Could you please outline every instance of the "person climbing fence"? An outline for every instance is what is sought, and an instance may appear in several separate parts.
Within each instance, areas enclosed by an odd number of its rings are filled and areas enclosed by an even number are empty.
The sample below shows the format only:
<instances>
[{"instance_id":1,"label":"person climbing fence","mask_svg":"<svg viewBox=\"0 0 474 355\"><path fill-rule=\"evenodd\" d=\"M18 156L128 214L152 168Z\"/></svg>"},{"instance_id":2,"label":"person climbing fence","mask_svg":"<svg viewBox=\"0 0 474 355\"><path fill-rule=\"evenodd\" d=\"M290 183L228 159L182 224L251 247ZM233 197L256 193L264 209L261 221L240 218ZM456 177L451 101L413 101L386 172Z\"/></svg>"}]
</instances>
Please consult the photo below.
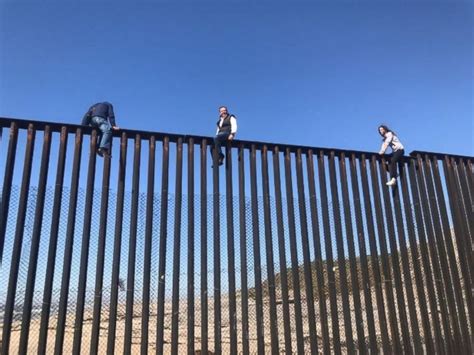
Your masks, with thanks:
<instances>
[{"instance_id":1,"label":"person climbing fence","mask_svg":"<svg viewBox=\"0 0 474 355\"><path fill-rule=\"evenodd\" d=\"M397 164L404 154L404 147L400 141L397 135L385 125L380 125L378 128L379 133L383 138L383 142L379 153L382 157L384 155L388 147L390 146L392 150L392 154L390 156L390 168L389 166L390 180L385 185L390 186L396 185L397 171Z\"/></svg>"},{"instance_id":2,"label":"person climbing fence","mask_svg":"<svg viewBox=\"0 0 474 355\"><path fill-rule=\"evenodd\" d=\"M97 151L98 155L102 156L110 154L112 138L112 130L118 130L119 128L116 124L114 110L112 104L108 102L102 102L92 105L87 111L82 120L82 125L91 126L99 129L100 133L99 138L99 147Z\"/></svg>"}]
</instances>

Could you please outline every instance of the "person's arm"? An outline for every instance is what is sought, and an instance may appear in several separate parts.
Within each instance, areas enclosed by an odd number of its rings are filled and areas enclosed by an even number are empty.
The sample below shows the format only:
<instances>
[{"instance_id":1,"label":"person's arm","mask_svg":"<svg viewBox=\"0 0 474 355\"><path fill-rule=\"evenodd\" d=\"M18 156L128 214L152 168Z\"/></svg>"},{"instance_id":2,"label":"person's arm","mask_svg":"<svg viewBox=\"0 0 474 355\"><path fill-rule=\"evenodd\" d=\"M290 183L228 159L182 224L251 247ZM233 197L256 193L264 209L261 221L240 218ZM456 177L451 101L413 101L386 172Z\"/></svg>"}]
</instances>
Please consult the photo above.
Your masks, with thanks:
<instances>
[{"instance_id":1,"label":"person's arm","mask_svg":"<svg viewBox=\"0 0 474 355\"><path fill-rule=\"evenodd\" d=\"M231 133L228 138L230 140L234 139L235 136L237 132L237 122L235 116L231 116L230 123L231 121Z\"/></svg>"},{"instance_id":2,"label":"person's arm","mask_svg":"<svg viewBox=\"0 0 474 355\"><path fill-rule=\"evenodd\" d=\"M90 124L90 119L91 121L90 113L91 115L91 110L89 109L83 117L82 122L81 124L85 126L91 125Z\"/></svg>"},{"instance_id":3,"label":"person's arm","mask_svg":"<svg viewBox=\"0 0 474 355\"><path fill-rule=\"evenodd\" d=\"M387 132L385 135L385 137L383 143L379 152L380 155L383 155L391 142L393 140L393 136L392 132Z\"/></svg>"}]
</instances>

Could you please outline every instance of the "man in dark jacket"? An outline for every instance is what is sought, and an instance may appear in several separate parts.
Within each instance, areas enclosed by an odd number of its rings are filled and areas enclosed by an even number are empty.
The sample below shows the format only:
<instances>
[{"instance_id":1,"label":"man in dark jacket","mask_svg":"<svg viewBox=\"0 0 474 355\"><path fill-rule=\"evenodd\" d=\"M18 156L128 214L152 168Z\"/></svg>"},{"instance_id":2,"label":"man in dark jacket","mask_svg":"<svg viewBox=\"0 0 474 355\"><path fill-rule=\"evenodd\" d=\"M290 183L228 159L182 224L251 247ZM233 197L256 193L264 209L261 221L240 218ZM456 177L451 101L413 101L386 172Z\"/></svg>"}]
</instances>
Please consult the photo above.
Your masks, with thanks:
<instances>
[{"instance_id":1,"label":"man in dark jacket","mask_svg":"<svg viewBox=\"0 0 474 355\"><path fill-rule=\"evenodd\" d=\"M237 123L236 118L233 114L229 114L226 106L220 106L219 109L219 114L220 118L217 122L217 128L216 135L214 139L214 149L216 149L219 155L218 158L218 164L223 165L224 155L222 152L221 146L227 141L233 140L237 131ZM211 150L211 154L213 154L213 150Z\"/></svg>"},{"instance_id":2,"label":"man in dark jacket","mask_svg":"<svg viewBox=\"0 0 474 355\"><path fill-rule=\"evenodd\" d=\"M103 102L92 105L84 116L82 121L82 125L91 126L100 129L99 141L100 139L99 147L97 152L101 157L105 154L109 154L110 152L112 137L112 130L118 130L119 128L115 122L115 117L113 107L109 102Z\"/></svg>"}]
</instances>

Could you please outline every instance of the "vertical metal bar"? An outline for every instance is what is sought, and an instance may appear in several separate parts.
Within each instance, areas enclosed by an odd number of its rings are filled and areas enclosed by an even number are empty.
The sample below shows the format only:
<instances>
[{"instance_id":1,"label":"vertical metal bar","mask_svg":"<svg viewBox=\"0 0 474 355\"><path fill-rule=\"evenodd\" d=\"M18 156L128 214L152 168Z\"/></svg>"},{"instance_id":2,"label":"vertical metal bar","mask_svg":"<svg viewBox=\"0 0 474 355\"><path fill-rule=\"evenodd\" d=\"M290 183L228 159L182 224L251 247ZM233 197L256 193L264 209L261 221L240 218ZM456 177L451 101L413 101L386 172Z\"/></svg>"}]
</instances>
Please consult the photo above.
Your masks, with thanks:
<instances>
[{"instance_id":1,"label":"vertical metal bar","mask_svg":"<svg viewBox=\"0 0 474 355\"><path fill-rule=\"evenodd\" d=\"M131 353L131 349L133 326L133 315L135 284L136 247L138 223L139 188L140 176L141 152L141 138L140 134L136 134L134 144L134 156L132 182L131 212L130 227L130 232L128 254L127 281L126 296L125 326L124 339L124 354L128 355Z\"/></svg>"},{"instance_id":2,"label":"vertical metal bar","mask_svg":"<svg viewBox=\"0 0 474 355\"><path fill-rule=\"evenodd\" d=\"M76 307L76 312L73 343L73 354L79 355L81 351L82 338L82 334L85 300L87 269L89 253L89 246L91 227L92 210L96 163L96 157L97 131L93 129L90 139L90 143L87 181L83 227L82 243L78 289Z\"/></svg>"},{"instance_id":3,"label":"vertical metal bar","mask_svg":"<svg viewBox=\"0 0 474 355\"><path fill-rule=\"evenodd\" d=\"M296 155L296 168L298 197L298 204L300 212L301 242L303 254L303 262L306 296L307 309L309 332L309 337L311 349L311 353L316 354L318 351L316 321L316 317L314 303L313 289L312 274L310 260L307 219L305 199L304 184L303 180L302 155L301 149L298 149Z\"/></svg>"},{"instance_id":4,"label":"vertical metal bar","mask_svg":"<svg viewBox=\"0 0 474 355\"><path fill-rule=\"evenodd\" d=\"M462 185L464 186L464 190L466 195L465 203L466 207L468 213L471 213L471 218L474 211L474 185L472 179L472 170L470 173L469 166L469 159L459 159L459 175L462 176ZM471 227L471 235L474 231Z\"/></svg>"},{"instance_id":5,"label":"vertical metal bar","mask_svg":"<svg viewBox=\"0 0 474 355\"><path fill-rule=\"evenodd\" d=\"M101 190L101 202L100 219L98 239L98 245L96 269L95 290L94 306L93 310L92 333L91 338L90 353L94 354L98 352L100 326L101 318L102 299L103 291L103 280L105 257L105 251L107 231L107 221L110 181L111 156L108 154L104 156L103 177Z\"/></svg>"},{"instance_id":6,"label":"vertical metal bar","mask_svg":"<svg viewBox=\"0 0 474 355\"><path fill-rule=\"evenodd\" d=\"M42 355L46 353L46 349L48 329L50 311L52 287L53 283L58 234L63 185L66 153L67 141L68 136L66 127L62 127L60 137L60 141L55 183L54 200L53 205L48 253L48 257L45 276L40 326L40 332L38 342L38 354Z\"/></svg>"},{"instance_id":7,"label":"vertical metal bar","mask_svg":"<svg viewBox=\"0 0 474 355\"><path fill-rule=\"evenodd\" d=\"M457 315L455 302L452 288L453 282L450 276L449 267L446 261L447 257L443 239L440 221L441 218L438 212L438 209L435 192L433 185L433 181L430 162L427 157L424 164L426 183L429 198L428 201L431 212L435 232L433 236L434 247L437 249L437 254L439 258L442 280L445 283L443 288L446 294L447 304L449 311L449 317L451 321L451 327L453 331L454 341L453 348L460 352L461 340L458 322L459 322ZM423 164L420 154L417 158L421 164ZM438 262L435 260L436 266Z\"/></svg>"},{"instance_id":8,"label":"vertical metal bar","mask_svg":"<svg viewBox=\"0 0 474 355\"><path fill-rule=\"evenodd\" d=\"M469 159L468 161L467 159L467 168L466 166L467 171L466 171L470 187L472 188L470 189L474 188L474 172L473 159ZM474 198L473 194L471 194L471 197Z\"/></svg>"},{"instance_id":9,"label":"vertical metal bar","mask_svg":"<svg viewBox=\"0 0 474 355\"><path fill-rule=\"evenodd\" d=\"M374 156L371 161L370 169L374 200L375 209L377 221L378 238L380 244L382 268L384 276L385 293L387 298L389 320L393 344L393 348L396 353L400 353L402 350L398 331L395 304L393 291L394 291L393 281L390 267L387 247L386 242L386 231L384 221L378 176L377 177L376 160ZM389 235L391 242L392 240L394 232L392 221L386 203L387 220L387 224L389 231ZM396 265L398 261L398 254L392 244L391 248L392 255L397 255L397 262L393 261ZM401 309L400 320L406 320L406 316L404 319L404 309ZM396 280L395 285L399 285ZM406 325L404 322L402 328ZM388 201L386 197L384 201Z\"/></svg>"},{"instance_id":10,"label":"vertical metal bar","mask_svg":"<svg viewBox=\"0 0 474 355\"><path fill-rule=\"evenodd\" d=\"M174 226L173 269L173 279L172 302L172 328L171 351L173 355L178 355L179 316L179 285L180 263L181 233L181 217L182 195L182 173L183 143L182 138L178 138L176 145L176 162L175 199Z\"/></svg>"},{"instance_id":11,"label":"vertical metal bar","mask_svg":"<svg viewBox=\"0 0 474 355\"><path fill-rule=\"evenodd\" d=\"M471 195L471 208L474 213L474 168L473 161L474 159L470 159L466 161L466 173L468 181L468 186L470 187Z\"/></svg>"},{"instance_id":12,"label":"vertical metal bar","mask_svg":"<svg viewBox=\"0 0 474 355\"><path fill-rule=\"evenodd\" d=\"M162 175L161 203L160 230L159 256L158 285L158 296L157 311L158 315L157 324L157 334L156 351L157 355L163 354L164 342L164 317L165 289L166 257L167 238L168 204L169 154L169 137L165 137L163 141Z\"/></svg>"},{"instance_id":13,"label":"vertical metal bar","mask_svg":"<svg viewBox=\"0 0 474 355\"><path fill-rule=\"evenodd\" d=\"M320 150L318 157L318 166L322 213L323 221L325 246L327 275L328 279L328 289L331 311L332 334L333 344L333 350L336 354L340 354L341 350L339 326L339 319L337 305L336 284L334 270L333 254L332 249L329 213L329 207L325 171L324 152Z\"/></svg>"},{"instance_id":14,"label":"vertical metal bar","mask_svg":"<svg viewBox=\"0 0 474 355\"><path fill-rule=\"evenodd\" d=\"M408 231L408 237L410 245L409 248L413 267L413 271L415 279L415 288L417 292L417 297L421 315L421 320L424 337L424 343L427 353L433 353L435 349L432 343L433 339L427 307L427 302L425 296L425 291L423 283L423 279L419 260L420 258L418 248L418 244L416 240L412 209L410 202L408 187L408 182L407 178L408 170L403 163L400 167L400 176L403 201L403 205L405 212L405 219ZM408 256L403 256L408 253L404 244L403 246L402 257L405 258L404 263L405 271L404 269L405 277L412 277L409 268ZM423 348L421 348L420 339L415 344L415 350L417 353L422 352ZM414 295L407 295L408 299L414 299ZM403 221L398 221L397 223L403 223ZM419 339L418 335L415 339Z\"/></svg>"},{"instance_id":15,"label":"vertical metal bar","mask_svg":"<svg viewBox=\"0 0 474 355\"><path fill-rule=\"evenodd\" d=\"M464 228L462 210L460 206L460 191L456 176L455 167L451 157L445 155L443 162L448 189L448 196L450 199L453 222L453 226L455 230L455 234L458 238L461 237L466 237L468 233Z\"/></svg>"},{"instance_id":16,"label":"vertical metal bar","mask_svg":"<svg viewBox=\"0 0 474 355\"><path fill-rule=\"evenodd\" d=\"M249 327L248 310L249 306L248 301L248 293L247 260L246 226L246 208L245 185L245 176L244 165L245 159L243 147L239 147L239 201L240 243L241 279L242 307L242 353L246 355L249 354Z\"/></svg>"},{"instance_id":17,"label":"vertical metal bar","mask_svg":"<svg viewBox=\"0 0 474 355\"><path fill-rule=\"evenodd\" d=\"M237 345L237 325L236 302L236 286L235 263L234 236L233 207L232 169L232 150L228 145L226 148L226 205L227 214L227 238L228 258L229 280L229 312L230 332L231 354L238 354Z\"/></svg>"},{"instance_id":18,"label":"vertical metal bar","mask_svg":"<svg viewBox=\"0 0 474 355\"><path fill-rule=\"evenodd\" d=\"M329 157L329 165L330 185L332 200L332 205L335 228L335 233L338 259L337 262L337 266L339 270L339 276L343 313L344 319L345 339L348 353L354 353L354 342L352 332L352 326L351 315L348 291L345 257L343 239L343 235L340 212L339 199L337 185L335 166L335 156L334 151L331 151Z\"/></svg>"},{"instance_id":19,"label":"vertical metal bar","mask_svg":"<svg viewBox=\"0 0 474 355\"><path fill-rule=\"evenodd\" d=\"M472 164L474 158L468 159L466 158L465 164L461 164L461 168L465 176L467 187L469 193L470 199L468 199L466 207L471 216L469 222L470 229L471 235L471 243L474 243L474 175L474 170ZM474 325L471 320L471 329L473 329ZM474 347L474 341L472 341L472 347Z\"/></svg>"},{"instance_id":20,"label":"vertical metal bar","mask_svg":"<svg viewBox=\"0 0 474 355\"><path fill-rule=\"evenodd\" d=\"M474 168L473 163L474 159L467 160L466 173L468 181L468 186L470 187L471 193L471 202L470 200L471 206L470 204L471 213L474 213ZM474 241L474 217L470 222L472 235L471 236L471 243L473 243ZM471 258L474 257L472 247L471 249L467 251L470 252ZM471 278L471 280L471 286L473 283Z\"/></svg>"},{"instance_id":21,"label":"vertical metal bar","mask_svg":"<svg viewBox=\"0 0 474 355\"><path fill-rule=\"evenodd\" d=\"M258 213L257 181L256 176L256 146L252 143L251 152L250 170L252 217L253 244L254 256L255 289L256 291L256 315L257 331L258 353L265 353L264 335L262 289L261 287L262 283L261 266L259 222Z\"/></svg>"},{"instance_id":22,"label":"vertical metal bar","mask_svg":"<svg viewBox=\"0 0 474 355\"><path fill-rule=\"evenodd\" d=\"M313 150L309 150L307 153L308 187L310 196L309 195L312 224L312 230L314 249L316 274L316 278L318 293L321 330L322 336L322 351L326 354L330 353L331 348L330 345L329 329L327 319L327 312L324 275L322 254L321 252L320 231L317 206L317 197L316 193L313 154ZM284 241L282 241L282 245L284 246Z\"/></svg>"},{"instance_id":23,"label":"vertical metal bar","mask_svg":"<svg viewBox=\"0 0 474 355\"><path fill-rule=\"evenodd\" d=\"M213 251L214 273L213 277L214 289L214 341L215 347L214 352L219 355L222 351L221 344L221 293L221 263L220 256L221 252L220 247L220 208L219 175L219 164L217 164L217 149L214 149L213 160Z\"/></svg>"},{"instance_id":24,"label":"vertical metal bar","mask_svg":"<svg viewBox=\"0 0 474 355\"><path fill-rule=\"evenodd\" d=\"M279 149L276 145L273 151L273 167L275 191L275 198L277 223L279 254L281 285L284 327L285 351L286 354L292 354L291 332L290 315L289 304L288 285L287 266L285 248L285 237L283 223L282 198L280 173Z\"/></svg>"},{"instance_id":25,"label":"vertical metal bar","mask_svg":"<svg viewBox=\"0 0 474 355\"><path fill-rule=\"evenodd\" d=\"M278 338L276 301L275 284L274 261L273 257L272 234L271 226L270 203L269 178L268 171L267 151L267 147L264 145L261 152L262 176L263 201L264 209L265 240L268 284L268 288L270 305L270 323L271 345L271 350L272 354L279 354L279 349Z\"/></svg>"},{"instance_id":26,"label":"vertical metal bar","mask_svg":"<svg viewBox=\"0 0 474 355\"><path fill-rule=\"evenodd\" d=\"M78 128L76 131L74 156L73 163L73 168L71 178L71 186L69 203L67 229L62 272L61 291L59 304L58 319L56 329L55 349L54 351L55 355L61 354L63 350L63 346L65 325L68 299L71 268L71 264L76 216L78 189L79 174L80 170L82 147L82 142L83 138L82 129Z\"/></svg>"},{"instance_id":27,"label":"vertical metal bar","mask_svg":"<svg viewBox=\"0 0 474 355\"><path fill-rule=\"evenodd\" d=\"M421 344L419 323L415 306L415 302L409 302L415 298L412 286L412 275L410 271L404 226L403 217L401 211L401 206L399 190L399 186L395 186L392 190L396 222L396 229L395 234L398 238L398 244L400 249L400 258L395 254L392 250L392 262L394 270L400 274L400 259L401 257L401 261L404 280L396 276L396 279L399 284L397 291L398 300L403 300L399 307L403 307L406 313L406 303L408 306L410 321L410 329L404 329L402 325L402 333L405 332L409 339L413 339L414 352L419 353L423 351ZM401 163L399 163L400 178L402 181L402 185L405 183L404 178L405 172ZM382 164L378 166L381 168L382 179L385 184L387 173L383 168L387 165ZM403 281L405 286L407 303L403 299ZM390 238L392 245L396 248L397 244L394 238ZM390 215L394 216L390 211L390 200L386 199L389 209ZM404 348L412 345L404 340ZM388 194L388 188L383 191ZM409 333L411 329L411 338Z\"/></svg>"},{"instance_id":28,"label":"vertical metal bar","mask_svg":"<svg viewBox=\"0 0 474 355\"><path fill-rule=\"evenodd\" d=\"M471 236L469 232L469 228L468 215L465 207L463 201L463 193L458 172L457 165L455 158L450 157L450 168L449 172L451 183L453 190L453 194L455 197L455 211L457 214L457 219L458 229L460 232L459 236L463 239L465 244L466 250L466 254L471 261L471 265L473 265L472 261L474 256L472 250L473 236ZM471 283L474 284L474 273L471 273Z\"/></svg>"},{"instance_id":29,"label":"vertical metal bar","mask_svg":"<svg viewBox=\"0 0 474 355\"><path fill-rule=\"evenodd\" d=\"M361 354L366 353L365 344L365 338L363 324L362 309L360 297L360 293L356 258L354 242L354 236L352 224L347 177L346 168L346 158L343 152L339 157L339 167L343 204L343 209L348 249L350 264L351 285L354 307L356 326L358 350Z\"/></svg>"},{"instance_id":30,"label":"vertical metal bar","mask_svg":"<svg viewBox=\"0 0 474 355\"><path fill-rule=\"evenodd\" d=\"M375 237L374 215L372 209L368 179L366 158L363 153L359 161L361 178L363 193L367 227L369 239L370 253L370 259L372 267L377 307L378 317L382 340L382 348L384 353L388 353L392 351L391 346L391 342L388 336L387 322L385 314L385 308L383 296L382 280L381 275L380 266Z\"/></svg>"},{"instance_id":31,"label":"vertical metal bar","mask_svg":"<svg viewBox=\"0 0 474 355\"><path fill-rule=\"evenodd\" d=\"M2 354L8 354L9 350L13 316L15 305L15 300L21 255L23 237L26 215L31 174L32 163L36 130L31 123L28 127L24 163L21 186L19 203L14 241L12 255L9 277L8 281L7 296L4 308L5 310L3 321Z\"/></svg>"},{"instance_id":32,"label":"vertical metal bar","mask_svg":"<svg viewBox=\"0 0 474 355\"><path fill-rule=\"evenodd\" d=\"M291 153L288 147L285 152L285 170L286 192L287 201L288 221L289 236L291 259L291 264L293 283L294 308L296 332L297 352L300 354L304 353L304 344L302 322L302 313L299 274L297 252L296 233L295 224L294 205L291 165Z\"/></svg>"},{"instance_id":33,"label":"vertical metal bar","mask_svg":"<svg viewBox=\"0 0 474 355\"><path fill-rule=\"evenodd\" d=\"M145 237L144 260L143 283L142 306L141 339L141 354L144 355L148 353L149 336L150 300L151 267L152 242L153 236L153 221L154 199L155 173L155 160L156 140L155 136L151 136L149 142L148 167L146 205Z\"/></svg>"},{"instance_id":34,"label":"vertical metal bar","mask_svg":"<svg viewBox=\"0 0 474 355\"><path fill-rule=\"evenodd\" d=\"M474 176L473 178L474 173L473 169L472 162L474 159L468 160L470 159L466 159L466 160L463 171L465 175L466 181L467 186L469 191L470 197L469 203L466 208L471 211L471 217L470 221L471 235L471 239L474 239L474 184Z\"/></svg>"},{"instance_id":35,"label":"vertical metal bar","mask_svg":"<svg viewBox=\"0 0 474 355\"><path fill-rule=\"evenodd\" d=\"M208 238L207 209L207 165L206 158L207 142L204 138L201 143L200 169L200 192L201 196L200 205L200 218L201 225L200 229L201 241L201 315L201 351L204 355L208 353L208 287L207 266L208 258L207 260L208 247L207 236Z\"/></svg>"},{"instance_id":36,"label":"vertical metal bar","mask_svg":"<svg viewBox=\"0 0 474 355\"><path fill-rule=\"evenodd\" d=\"M366 313L366 317L370 344L369 349L371 353L376 353L378 350L374 319L372 300L372 293L370 287L369 267L366 252L366 239L364 233L361 199L357 173L357 160L355 154L351 154L350 161L351 184L352 190L352 196L354 205L356 226L356 231L358 239L360 260L360 265L362 277L362 287L364 291L364 302ZM366 350L360 350L361 352Z\"/></svg>"},{"instance_id":37,"label":"vertical metal bar","mask_svg":"<svg viewBox=\"0 0 474 355\"><path fill-rule=\"evenodd\" d=\"M445 343L447 347L447 352L453 352L454 349L451 334L444 292L444 288L441 274L439 266L439 256L436 249L433 233L433 225L431 220L431 216L428 203L427 191L422 169L423 165L420 158L418 164L417 174L419 185L419 191L421 198L422 211L426 225L427 242L429 252L431 259L431 264L433 267L435 284L437 289L438 299L443 326Z\"/></svg>"},{"instance_id":38,"label":"vertical metal bar","mask_svg":"<svg viewBox=\"0 0 474 355\"><path fill-rule=\"evenodd\" d=\"M8 214L10 203L10 199L13 175L15 162L17 142L18 140L18 128L16 123L12 121L10 128L9 141L7 154L5 164L5 172L4 176L2 194L2 198L0 202L0 265L3 265L3 254L6 230L7 223L8 219Z\"/></svg>"},{"instance_id":39,"label":"vertical metal bar","mask_svg":"<svg viewBox=\"0 0 474 355\"><path fill-rule=\"evenodd\" d=\"M466 346L466 350L469 352L470 343L469 340L468 327L463 298L463 289L461 285L459 271L458 273L457 263L452 242L452 236L447 213L446 204L442 187L438 166L438 161L437 157L432 157L432 169L439 210L441 217L441 221L444 237L444 241L448 258L449 269L451 273L451 277L453 284L454 295L456 300L460 324L460 330ZM470 321L471 325L473 324L472 311L473 308L471 292L466 292L466 300L468 312L471 316ZM469 280L464 280L466 286L465 290L470 290L471 288ZM463 261L460 254L459 259L460 265Z\"/></svg>"},{"instance_id":40,"label":"vertical metal bar","mask_svg":"<svg viewBox=\"0 0 474 355\"><path fill-rule=\"evenodd\" d=\"M19 353L26 354L28 347L28 341L30 325L32 306L35 284L37 265L42 227L45 196L50 156L51 138L51 131L50 126L46 125L44 132L43 147L42 151L40 171L37 196L34 222L32 235L31 239L30 256L28 264L28 271L25 292L23 310L21 330L19 349Z\"/></svg>"},{"instance_id":41,"label":"vertical metal bar","mask_svg":"<svg viewBox=\"0 0 474 355\"><path fill-rule=\"evenodd\" d=\"M188 289L187 298L187 350L188 354L193 354L195 350L194 344L195 340L195 332L194 328L195 316L195 298L194 294L195 290L195 285L194 274L195 270L194 266L195 260L194 252L195 246L195 230L194 225L195 221L194 212L194 190L194 140L191 136L188 141L188 159L187 163L188 175L187 185L188 197L188 202L187 206L188 212L188 218L187 220L188 224L187 257L188 261L187 268L188 277L187 282Z\"/></svg>"},{"instance_id":42,"label":"vertical metal bar","mask_svg":"<svg viewBox=\"0 0 474 355\"><path fill-rule=\"evenodd\" d=\"M119 167L117 189L117 195L115 221L114 242L114 248L112 266L111 285L110 306L108 332L107 345L107 354L114 354L115 350L116 332L118 293L120 285L119 282L122 236L123 224L124 198L126 171L127 143L128 141L127 135L124 131L121 136L120 150ZM141 316L145 317L145 313Z\"/></svg>"},{"instance_id":43,"label":"vertical metal bar","mask_svg":"<svg viewBox=\"0 0 474 355\"><path fill-rule=\"evenodd\" d=\"M435 352L444 353L444 338L441 331L440 324L439 315L434 284L432 277L433 273L431 267L431 263L429 259L429 255L426 236L426 231L421 210L422 209L417 181L417 170L418 168L413 160L409 164L409 173L410 185L412 192L413 204L412 208L415 214L416 225L417 229L420 248L421 259L426 281L426 286L429 304L429 312L431 315L434 333Z\"/></svg>"},{"instance_id":44,"label":"vertical metal bar","mask_svg":"<svg viewBox=\"0 0 474 355\"><path fill-rule=\"evenodd\" d=\"M469 159L467 163L467 169L465 172L467 176L468 184L471 190L471 197L470 201L466 202L466 209L471 211L471 217L474 212L474 189L473 176L474 172L473 168L472 163L474 159ZM469 218L469 226L471 234L469 238L467 231L464 239L466 244L471 247L466 248L465 252L468 258L472 263L469 265L474 265L474 252L473 248L474 242L474 218ZM470 272L470 279L471 287L474 287L474 272ZM474 327L474 326L471 321L471 327ZM474 341L472 345L474 348Z\"/></svg>"},{"instance_id":45,"label":"vertical metal bar","mask_svg":"<svg viewBox=\"0 0 474 355\"><path fill-rule=\"evenodd\" d=\"M472 240L474 240L474 232L473 228L474 218L473 214L474 212L472 208L469 188L467 182L467 178L465 172L464 163L463 159L457 159L459 160L454 159L455 163L452 164L456 167L459 179L459 183L461 195L461 202L464 208L465 213L466 217L466 229Z\"/></svg>"},{"instance_id":46,"label":"vertical metal bar","mask_svg":"<svg viewBox=\"0 0 474 355\"><path fill-rule=\"evenodd\" d=\"M458 169L458 173L461 184L461 189L468 221L467 226L468 224L471 240L473 243L474 241L474 186L471 179L469 182L469 171L467 171L467 160L465 163L464 159L459 159Z\"/></svg>"}]
</instances>

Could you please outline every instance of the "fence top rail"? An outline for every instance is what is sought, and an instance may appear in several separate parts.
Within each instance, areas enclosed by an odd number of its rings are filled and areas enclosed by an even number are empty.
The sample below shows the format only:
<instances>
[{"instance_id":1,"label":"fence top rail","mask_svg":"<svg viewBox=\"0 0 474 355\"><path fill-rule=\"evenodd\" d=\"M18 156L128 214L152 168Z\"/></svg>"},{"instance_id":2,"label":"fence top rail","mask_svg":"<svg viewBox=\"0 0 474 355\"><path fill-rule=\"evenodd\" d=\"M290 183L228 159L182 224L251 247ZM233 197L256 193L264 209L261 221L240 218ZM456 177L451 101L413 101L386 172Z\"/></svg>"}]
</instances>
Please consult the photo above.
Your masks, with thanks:
<instances>
[{"instance_id":1,"label":"fence top rail","mask_svg":"<svg viewBox=\"0 0 474 355\"><path fill-rule=\"evenodd\" d=\"M469 156L453 154L445 153L432 152L420 151L415 150L410 153L410 157L411 156L415 158L419 155L423 157L424 156L426 155L432 157L438 157L436 158L441 159L446 156L458 159L468 160L474 162L474 156Z\"/></svg>"},{"instance_id":2,"label":"fence top rail","mask_svg":"<svg viewBox=\"0 0 474 355\"><path fill-rule=\"evenodd\" d=\"M333 152L336 156L342 153L347 157L351 157L353 155L358 158L364 156L369 159L373 157L380 158L379 154L375 152L351 150L334 148L296 145L280 143L241 140L235 139L230 143L231 147L250 149L254 145L256 149L260 149L266 146L268 150L273 150L276 146L282 152L288 149L292 152L296 152L300 150L304 153L311 150L314 153L323 152L324 155L328 155ZM34 126L36 130L43 130L48 125L53 132L60 132L64 126L69 133L74 133L79 127L84 134L91 134L93 128L89 126L85 126L77 124L65 123L42 121L30 119L22 119L7 117L0 117L0 128L9 128L14 121L19 129L27 129L30 124ZM140 134L140 138L146 140L153 136L160 142L166 137L172 142L176 142L181 138L183 142L187 142L192 138L195 144L200 144L204 139L209 143L213 142L213 137L207 136L146 131L120 128L121 130L113 131L113 137L120 137L122 133L126 133L128 137L133 137ZM448 156L467 160L474 161L474 156L465 156L446 153L439 153L419 151L412 151L410 155L404 157L404 162L417 157L417 154L441 157Z\"/></svg>"}]
</instances>

